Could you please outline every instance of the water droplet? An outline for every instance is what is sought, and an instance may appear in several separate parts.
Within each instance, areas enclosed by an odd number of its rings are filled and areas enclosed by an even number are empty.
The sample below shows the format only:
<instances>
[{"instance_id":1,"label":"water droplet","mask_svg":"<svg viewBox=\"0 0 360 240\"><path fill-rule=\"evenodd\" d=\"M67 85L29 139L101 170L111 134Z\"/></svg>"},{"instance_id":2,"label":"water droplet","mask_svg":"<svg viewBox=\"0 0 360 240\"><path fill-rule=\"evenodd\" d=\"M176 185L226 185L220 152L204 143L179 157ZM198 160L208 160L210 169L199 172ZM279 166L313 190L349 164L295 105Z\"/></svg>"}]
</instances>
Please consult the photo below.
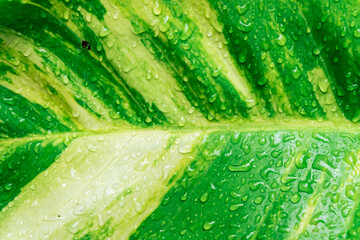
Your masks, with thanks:
<instances>
[{"instance_id":1,"label":"water droplet","mask_svg":"<svg viewBox=\"0 0 360 240\"><path fill-rule=\"evenodd\" d=\"M307 180L305 181L300 181L298 185L298 188L300 192L304 192L310 194L314 192L314 191L311 185L313 183Z\"/></svg>"},{"instance_id":2,"label":"water droplet","mask_svg":"<svg viewBox=\"0 0 360 240\"><path fill-rule=\"evenodd\" d=\"M354 32L354 37L359 38L360 38L360 27L358 30L357 28Z\"/></svg>"},{"instance_id":3,"label":"water droplet","mask_svg":"<svg viewBox=\"0 0 360 240\"><path fill-rule=\"evenodd\" d=\"M244 5L236 6L236 7L240 15L242 15L247 12L248 8L248 5L246 4L242 4Z\"/></svg>"},{"instance_id":4,"label":"water droplet","mask_svg":"<svg viewBox=\"0 0 360 240\"><path fill-rule=\"evenodd\" d=\"M210 97L209 95L208 101L211 103L215 102L217 98L217 93L212 94Z\"/></svg>"},{"instance_id":5,"label":"water droplet","mask_svg":"<svg viewBox=\"0 0 360 240\"><path fill-rule=\"evenodd\" d=\"M356 189L351 185L347 185L345 189L345 194L349 199L354 200L355 200L356 193Z\"/></svg>"},{"instance_id":6,"label":"water droplet","mask_svg":"<svg viewBox=\"0 0 360 240\"><path fill-rule=\"evenodd\" d=\"M89 23L91 22L92 18L92 14L88 12L86 12L85 17L86 21Z\"/></svg>"},{"instance_id":7,"label":"water droplet","mask_svg":"<svg viewBox=\"0 0 360 240\"><path fill-rule=\"evenodd\" d=\"M258 205L262 203L264 201L265 197L263 195L259 195L261 196L257 196L254 200L254 203Z\"/></svg>"},{"instance_id":8,"label":"water droplet","mask_svg":"<svg viewBox=\"0 0 360 240\"><path fill-rule=\"evenodd\" d=\"M162 13L162 9L160 5L157 0L156 0L153 6L153 10L152 8L154 14L156 15L160 15Z\"/></svg>"},{"instance_id":9,"label":"water droplet","mask_svg":"<svg viewBox=\"0 0 360 240\"><path fill-rule=\"evenodd\" d=\"M252 181L249 182L249 187L251 191L255 191L259 189L261 185L265 184L264 183L260 181L256 180Z\"/></svg>"},{"instance_id":10,"label":"water droplet","mask_svg":"<svg viewBox=\"0 0 360 240\"><path fill-rule=\"evenodd\" d=\"M179 152L183 154L189 153L192 152L192 146L189 144L183 144L179 146Z\"/></svg>"},{"instance_id":11,"label":"water droplet","mask_svg":"<svg viewBox=\"0 0 360 240\"><path fill-rule=\"evenodd\" d=\"M303 155L296 157L295 162L295 166L299 169L303 169L307 167L307 161L309 158L308 154L304 154L306 155Z\"/></svg>"},{"instance_id":12,"label":"water droplet","mask_svg":"<svg viewBox=\"0 0 360 240\"><path fill-rule=\"evenodd\" d=\"M208 200L209 196L210 195L206 192L203 194L202 195L200 198L200 202L204 203Z\"/></svg>"},{"instance_id":13,"label":"water droplet","mask_svg":"<svg viewBox=\"0 0 360 240\"><path fill-rule=\"evenodd\" d=\"M149 116L147 116L145 120L146 123L151 123L152 122L152 118Z\"/></svg>"},{"instance_id":14,"label":"water droplet","mask_svg":"<svg viewBox=\"0 0 360 240\"><path fill-rule=\"evenodd\" d=\"M184 28L180 36L180 39L184 41L190 38L191 34L193 33L192 30L189 25L185 23Z\"/></svg>"},{"instance_id":15,"label":"water droplet","mask_svg":"<svg viewBox=\"0 0 360 240\"><path fill-rule=\"evenodd\" d=\"M302 70L297 66L293 69L292 70L292 75L295 80L296 80L301 76L302 72Z\"/></svg>"},{"instance_id":16,"label":"water droplet","mask_svg":"<svg viewBox=\"0 0 360 240\"><path fill-rule=\"evenodd\" d=\"M74 223L68 224L66 225L67 229L70 233L75 234L79 231L80 227L80 220L75 221Z\"/></svg>"},{"instance_id":17,"label":"water droplet","mask_svg":"<svg viewBox=\"0 0 360 240\"><path fill-rule=\"evenodd\" d=\"M5 189L8 191L10 191L12 189L13 185L12 183L6 183L5 185Z\"/></svg>"},{"instance_id":18,"label":"water droplet","mask_svg":"<svg viewBox=\"0 0 360 240\"><path fill-rule=\"evenodd\" d=\"M22 54L26 57L30 56L33 50L32 48L29 48Z\"/></svg>"},{"instance_id":19,"label":"water droplet","mask_svg":"<svg viewBox=\"0 0 360 240\"><path fill-rule=\"evenodd\" d=\"M230 206L229 210L231 211L235 211L243 207L245 205L241 203L239 204L235 204Z\"/></svg>"},{"instance_id":20,"label":"water droplet","mask_svg":"<svg viewBox=\"0 0 360 240\"><path fill-rule=\"evenodd\" d=\"M330 162L328 156L320 154L316 155L316 156L312 165L313 170L314 169L323 171L327 173L331 176L332 176L332 174L337 172L334 168L333 164Z\"/></svg>"},{"instance_id":21,"label":"water droplet","mask_svg":"<svg viewBox=\"0 0 360 240\"><path fill-rule=\"evenodd\" d=\"M244 160L242 163L238 164L232 164L228 165L228 169L232 172L249 172L253 167L252 163L254 162L254 159L247 159L249 160Z\"/></svg>"},{"instance_id":22,"label":"water droplet","mask_svg":"<svg viewBox=\"0 0 360 240\"><path fill-rule=\"evenodd\" d=\"M203 226L203 229L207 231L209 230L214 226L215 222L216 221L211 221L209 222L205 222Z\"/></svg>"},{"instance_id":23,"label":"water droplet","mask_svg":"<svg viewBox=\"0 0 360 240\"><path fill-rule=\"evenodd\" d=\"M285 36L283 34L279 34L278 39L277 37L276 41L279 46L284 46L286 44L287 40Z\"/></svg>"},{"instance_id":24,"label":"water droplet","mask_svg":"<svg viewBox=\"0 0 360 240\"><path fill-rule=\"evenodd\" d=\"M64 16L63 16L65 20L69 20L70 15L70 11L67 7L64 13Z\"/></svg>"},{"instance_id":25,"label":"water droplet","mask_svg":"<svg viewBox=\"0 0 360 240\"><path fill-rule=\"evenodd\" d=\"M239 54L239 55L238 59L240 63L245 63L247 58L247 51L246 49L242 49Z\"/></svg>"},{"instance_id":26,"label":"water droplet","mask_svg":"<svg viewBox=\"0 0 360 240\"><path fill-rule=\"evenodd\" d=\"M100 30L99 36L101 37L105 37L109 35L110 34L110 30L108 28L102 27Z\"/></svg>"},{"instance_id":27,"label":"water droplet","mask_svg":"<svg viewBox=\"0 0 360 240\"><path fill-rule=\"evenodd\" d=\"M330 141L329 137L328 137L323 133L313 133L312 136L313 139L320 141L324 143L329 143Z\"/></svg>"},{"instance_id":28,"label":"water droplet","mask_svg":"<svg viewBox=\"0 0 360 240\"><path fill-rule=\"evenodd\" d=\"M75 208L73 210L73 214L78 215L83 215L85 213L85 209L83 205L81 204L76 204Z\"/></svg>"},{"instance_id":29,"label":"water droplet","mask_svg":"<svg viewBox=\"0 0 360 240\"><path fill-rule=\"evenodd\" d=\"M324 78L322 80L321 78L318 84L319 88L322 91L320 92L326 93L328 90L330 85L330 81L329 83L328 79Z\"/></svg>"},{"instance_id":30,"label":"water droplet","mask_svg":"<svg viewBox=\"0 0 360 240\"><path fill-rule=\"evenodd\" d=\"M180 198L181 201L186 201L188 197L188 192L185 192Z\"/></svg>"},{"instance_id":31,"label":"water droplet","mask_svg":"<svg viewBox=\"0 0 360 240\"><path fill-rule=\"evenodd\" d=\"M299 202L301 198L300 194L298 193L294 193L291 197L290 199L292 203L296 203L295 204Z\"/></svg>"},{"instance_id":32,"label":"water droplet","mask_svg":"<svg viewBox=\"0 0 360 240\"><path fill-rule=\"evenodd\" d=\"M314 47L316 48L313 48L313 54L316 56L320 54L321 52L319 48L318 47Z\"/></svg>"},{"instance_id":33,"label":"water droplet","mask_svg":"<svg viewBox=\"0 0 360 240\"><path fill-rule=\"evenodd\" d=\"M240 19L238 23L236 25L237 29L239 29L241 31L246 33L251 31L252 30L252 26L251 22L246 22L241 19Z\"/></svg>"}]
</instances>

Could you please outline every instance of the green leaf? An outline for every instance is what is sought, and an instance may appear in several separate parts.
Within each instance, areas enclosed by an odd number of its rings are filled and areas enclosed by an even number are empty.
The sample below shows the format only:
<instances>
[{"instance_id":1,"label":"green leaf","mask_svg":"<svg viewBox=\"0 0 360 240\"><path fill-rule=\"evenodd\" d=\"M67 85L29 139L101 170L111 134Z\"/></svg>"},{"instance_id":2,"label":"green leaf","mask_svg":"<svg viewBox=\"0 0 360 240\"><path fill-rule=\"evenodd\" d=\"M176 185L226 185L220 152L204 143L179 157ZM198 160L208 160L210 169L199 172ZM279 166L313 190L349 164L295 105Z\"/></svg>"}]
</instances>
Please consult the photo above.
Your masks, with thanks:
<instances>
[{"instance_id":1,"label":"green leaf","mask_svg":"<svg viewBox=\"0 0 360 240\"><path fill-rule=\"evenodd\" d=\"M277 1L167 0L90 0L44 0L20 1L0 0L0 237L7 239L358 239L360 234L360 169L358 161L360 154L359 122L360 118L360 3L354 0L283 0Z\"/></svg>"}]
</instances>

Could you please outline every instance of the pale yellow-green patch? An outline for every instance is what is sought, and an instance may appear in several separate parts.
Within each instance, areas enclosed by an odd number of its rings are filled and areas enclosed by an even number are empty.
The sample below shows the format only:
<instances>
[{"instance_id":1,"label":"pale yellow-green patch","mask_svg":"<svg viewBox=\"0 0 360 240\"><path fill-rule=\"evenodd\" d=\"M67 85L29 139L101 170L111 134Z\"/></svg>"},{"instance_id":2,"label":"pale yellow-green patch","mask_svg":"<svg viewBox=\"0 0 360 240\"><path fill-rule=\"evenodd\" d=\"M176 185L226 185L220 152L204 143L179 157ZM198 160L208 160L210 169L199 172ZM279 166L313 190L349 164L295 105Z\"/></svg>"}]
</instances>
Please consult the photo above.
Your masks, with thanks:
<instances>
[{"instance_id":1,"label":"pale yellow-green patch","mask_svg":"<svg viewBox=\"0 0 360 240\"><path fill-rule=\"evenodd\" d=\"M264 64L262 65L264 74L264 78L267 80L267 84L271 92L271 101L273 109L279 114L279 118L286 118L286 116L296 114L297 112L292 111L291 104L286 92L283 84L281 80L281 75L275 67L275 63L271 57L270 53L266 52L264 56L264 61L263 59Z\"/></svg>"},{"instance_id":2,"label":"pale yellow-green patch","mask_svg":"<svg viewBox=\"0 0 360 240\"><path fill-rule=\"evenodd\" d=\"M72 142L62 154L58 160L24 187L21 192L9 205L4 208L0 217L0 235L12 239L28 238L32 236L36 239L67 239L77 234L84 234L88 231L96 230L111 218L110 225L116 229L112 236L121 239L127 238L136 227L159 205L162 198L171 186L169 182L173 177L180 176L187 165L194 160L196 153L195 147L199 142L200 132L194 131L190 133L181 132L179 133L167 132L159 130L139 130L80 137Z\"/></svg>"},{"instance_id":3,"label":"pale yellow-green patch","mask_svg":"<svg viewBox=\"0 0 360 240\"><path fill-rule=\"evenodd\" d=\"M177 87L177 82L172 73L168 71L167 67L158 62L146 46L141 41L140 37L131 31L132 27L130 22L116 6L107 1L101 2L105 8L109 10L104 16L104 20L100 21L93 15L86 25L101 37L99 39L103 44L106 56L115 70L126 82L131 87L135 89L150 103L154 103L160 110L166 114L167 118L173 120L180 125L187 123L198 124L207 122L196 109L192 107L190 103L182 92ZM84 9L80 9L80 12L85 18L91 14Z\"/></svg>"},{"instance_id":4,"label":"pale yellow-green patch","mask_svg":"<svg viewBox=\"0 0 360 240\"><path fill-rule=\"evenodd\" d=\"M247 105L250 108L256 105L256 100L251 87L245 76L244 71L237 67L235 61L231 58L225 43L224 37L221 32L221 28L215 19L213 17L212 24L204 19L202 21L196 14L198 9L192 7L188 9L186 17L190 18L196 26L197 39L200 43L197 47L201 50L200 54L206 59L206 64L217 70L217 72L209 72L206 76L208 80L217 85L217 80L215 76L221 75L227 79L237 91L240 97ZM166 36L166 31L162 32L161 30L161 19L164 17L169 19L174 26L173 31L181 31L190 36L194 30L192 26L185 24L179 19L172 15L171 11L163 3L157 2L147 2L146 4L139 1L130 2L129 5L134 13L141 17L152 29L159 38L163 39L164 42L168 41L167 37L170 38L170 34ZM183 62L184 61L191 67L191 61L184 56ZM207 35L209 31L212 31L212 40ZM214 12L208 12L209 15L215 16ZM252 111L256 114L257 112L255 107ZM225 96L220 95L219 98L223 98ZM209 9L204 11L214 11ZM205 6L209 6L208 2ZM218 39L217 42L213 40ZM188 47L193 47L189 45Z\"/></svg>"},{"instance_id":5,"label":"pale yellow-green patch","mask_svg":"<svg viewBox=\"0 0 360 240\"><path fill-rule=\"evenodd\" d=\"M65 118L71 118L72 123L76 125L78 129L97 130L105 130L110 127L110 123L112 120L109 116L109 109L99 100L94 97L94 93L82 85L82 80L74 73L58 58L46 49L37 46L24 37L20 37L15 33L8 31L0 31L0 38L4 40L4 44L10 49L16 48L25 57L19 56L18 59L21 71L17 71L17 75L8 73L13 81L10 83L3 81L2 85L26 98L31 102L39 104L52 110L57 116L60 121ZM80 92L88 97L88 105L95 111L101 114L107 120L100 119L78 104L73 97ZM55 65L58 70L48 69L43 63L45 55ZM58 94L54 95L45 89L47 85L55 89ZM69 78L76 79L76 84L69 81ZM34 66L39 67L42 71L37 70Z\"/></svg>"},{"instance_id":6,"label":"pale yellow-green patch","mask_svg":"<svg viewBox=\"0 0 360 240\"><path fill-rule=\"evenodd\" d=\"M216 56L216 63L214 66L220 73L224 74L240 95L242 100L244 100L249 108L254 107L257 103L252 88L246 78L244 70L239 67L236 62L231 56L227 47L227 42L222 32L222 27L217 20L216 12L210 7L209 2L204 0L196 1L196 2L189 0L184 1L184 8L187 9L187 15L196 25L200 34L199 41L206 47L205 51L210 56ZM257 112L255 107L253 108L254 114Z\"/></svg>"},{"instance_id":7,"label":"pale yellow-green patch","mask_svg":"<svg viewBox=\"0 0 360 240\"><path fill-rule=\"evenodd\" d=\"M330 84L329 80L322 68L316 68L307 73L309 80L312 84L317 99L319 103L322 107L325 112L328 119L335 121L348 121L343 115L342 111L338 107L336 99L332 90Z\"/></svg>"}]
</instances>

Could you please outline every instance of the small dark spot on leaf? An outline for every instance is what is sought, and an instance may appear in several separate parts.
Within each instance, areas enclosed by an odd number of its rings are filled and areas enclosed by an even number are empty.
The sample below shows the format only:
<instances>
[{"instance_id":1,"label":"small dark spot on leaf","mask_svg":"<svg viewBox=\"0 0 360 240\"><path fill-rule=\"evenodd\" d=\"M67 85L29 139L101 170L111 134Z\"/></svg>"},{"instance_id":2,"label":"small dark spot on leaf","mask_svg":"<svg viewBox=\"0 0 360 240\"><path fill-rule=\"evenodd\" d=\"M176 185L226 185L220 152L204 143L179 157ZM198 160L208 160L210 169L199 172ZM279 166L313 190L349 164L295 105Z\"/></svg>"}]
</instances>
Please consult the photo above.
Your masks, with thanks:
<instances>
[{"instance_id":1,"label":"small dark spot on leaf","mask_svg":"<svg viewBox=\"0 0 360 240\"><path fill-rule=\"evenodd\" d=\"M89 42L84 40L82 42L82 47L86 50L91 50L91 47Z\"/></svg>"},{"instance_id":2,"label":"small dark spot on leaf","mask_svg":"<svg viewBox=\"0 0 360 240\"><path fill-rule=\"evenodd\" d=\"M58 215L59 219L61 216L62 215Z\"/></svg>"}]
</instances>

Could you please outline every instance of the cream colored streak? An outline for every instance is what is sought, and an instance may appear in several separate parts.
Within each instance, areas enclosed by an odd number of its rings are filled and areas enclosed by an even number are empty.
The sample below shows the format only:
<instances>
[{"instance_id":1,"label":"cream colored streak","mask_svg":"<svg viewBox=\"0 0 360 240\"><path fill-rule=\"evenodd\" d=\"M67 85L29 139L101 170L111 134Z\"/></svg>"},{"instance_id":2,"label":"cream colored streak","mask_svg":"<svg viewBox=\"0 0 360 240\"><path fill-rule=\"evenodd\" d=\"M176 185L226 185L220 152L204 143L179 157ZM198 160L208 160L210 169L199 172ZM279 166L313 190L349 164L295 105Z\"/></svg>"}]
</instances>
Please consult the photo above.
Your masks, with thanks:
<instances>
[{"instance_id":1,"label":"cream colored streak","mask_svg":"<svg viewBox=\"0 0 360 240\"><path fill-rule=\"evenodd\" d=\"M103 6L108 10L104 17L104 22L99 22L97 18L84 9L79 10L85 19L88 18L88 25L94 32L100 36L99 40L103 43L107 58L119 74L127 81L128 85L140 92L141 95L150 102L153 102L168 118L173 119L177 122L190 122L194 124L206 123L207 122L196 109L195 110L181 91L177 87L177 82L172 73L168 71L166 66L162 65L157 61L149 50L142 43L140 37L133 33L131 24L127 18L123 16L119 9L108 1L102 1Z\"/></svg>"},{"instance_id":2,"label":"cream colored streak","mask_svg":"<svg viewBox=\"0 0 360 240\"><path fill-rule=\"evenodd\" d=\"M185 2L190 2L188 7L185 9L189 9L189 16L195 21L200 23L198 26L202 28L203 36L207 36L207 34L211 33L211 37L203 37L202 40L206 46L216 43L213 39L219 39L217 43L218 45L219 47L208 48L207 51L211 50L215 52L212 53L213 56L221 57L221 62L225 63L220 67L227 70L223 71L236 89L237 89L240 96L244 96L249 108L260 103L257 103L251 87L246 79L244 71L237 66L233 58L231 58L226 45L221 43L226 42L223 34L218 31L221 30L221 25L217 21L216 13L214 13L208 2L203 0L199 1L188 0ZM289 100L284 90L283 84L279 80L280 75L275 68L267 67L273 64L271 57L267 53L267 65L264 64L264 74L270 86L270 89L276 89L276 94L272 94L272 106L274 110L279 112L280 115L287 116L283 113L293 114ZM198 16L203 12L206 12L201 15L207 16L209 20L200 21ZM258 109L253 108L252 111L258 118L260 114Z\"/></svg>"},{"instance_id":3,"label":"cream colored streak","mask_svg":"<svg viewBox=\"0 0 360 240\"><path fill-rule=\"evenodd\" d=\"M335 97L330 85L330 82L322 68L316 68L307 73L309 80L312 84L317 100L324 110L328 119L336 121L341 121L339 120L348 121L344 116L338 105Z\"/></svg>"},{"instance_id":4,"label":"cream colored streak","mask_svg":"<svg viewBox=\"0 0 360 240\"><path fill-rule=\"evenodd\" d=\"M72 89L71 83L63 84L59 78L66 78L67 75L55 76L51 70L44 69L43 59L34 50L35 45L27 40L23 37L19 38L15 33L9 32L0 32L0 38L5 39L5 44L12 48L16 48L30 60L34 64L45 71L46 71L46 75L36 70L32 73L37 79L33 79L29 77L22 71L18 71L18 75L11 75L12 83L3 82L2 84L13 91L21 94L30 101L37 103L43 106L48 107L58 116L62 116L63 118L70 117L73 122L79 129L96 130L105 130L111 126L109 122L113 121L108 115L109 111L106 106L94 97L90 90L81 85L77 85L80 89L76 90ZM102 114L107 121L101 120L97 118L77 103L74 98L76 91L79 91L83 94L88 96L88 104L94 109ZM47 49L39 48L36 50L44 53L43 54L47 53L48 57L54 62L68 70L68 69L64 63L47 51ZM63 96L60 99L54 96L51 96L43 86L44 83L54 87L57 92ZM72 78L79 78L72 72L69 68L69 73ZM64 110L69 111L67 116L64 111ZM76 81L81 83L82 81Z\"/></svg>"},{"instance_id":5,"label":"cream colored streak","mask_svg":"<svg viewBox=\"0 0 360 240\"><path fill-rule=\"evenodd\" d=\"M189 15L193 18L193 20L198 22L201 31L204 37L198 39L206 49L202 50L209 56L206 57L210 64L214 64L214 68L219 67L223 74L228 77L228 78L238 92L241 98L247 103L248 107L251 107L255 105L255 96L254 96L251 88L248 83L244 78L236 67L232 64L231 60L227 60L224 55L229 55L228 51L224 54L218 45L217 47L214 42L205 37L207 33L207 28L214 30L208 23L204 26L204 22L200 23L199 22L200 21L195 19L200 18L194 14L197 14L189 11ZM154 4L159 4L159 6L162 10L169 18L173 18L172 21L178 28L182 29L182 23L173 17L168 9L162 4L160 2L150 1L144 4L140 1L136 1L132 6L136 13L151 26L155 26L159 24L159 19L153 13ZM216 65L214 61L211 61L211 56L216 56ZM157 32L159 37L163 36L161 32ZM222 49L224 45L219 43ZM189 7L188 10L190 10L194 7ZM216 82L215 78L212 80Z\"/></svg>"},{"instance_id":6,"label":"cream colored streak","mask_svg":"<svg viewBox=\"0 0 360 240\"><path fill-rule=\"evenodd\" d=\"M281 75L276 68L273 60L269 52L266 52L265 60L266 58L266 64L262 64L264 76L267 81L268 87L270 89L276 89L275 92L271 92L272 105L273 109L280 115L277 118L282 120L282 118L286 119L288 115L294 116L292 115L300 115L295 111L294 113L292 110L291 104L283 84L281 80ZM269 90L272 91L274 90Z\"/></svg>"},{"instance_id":7,"label":"cream colored streak","mask_svg":"<svg viewBox=\"0 0 360 240\"><path fill-rule=\"evenodd\" d=\"M215 13L210 6L208 1L201 0L197 1L191 0L185 0L184 4L187 11L187 16L195 22L200 29L202 37L198 39L202 42L202 46L206 46L206 51L209 56L216 56L216 64L215 68L219 67L221 71L235 88L241 97L247 104L248 107L252 107L256 105L256 98L250 85L245 76L244 70L239 68L234 60L231 56L225 43L226 41L222 33L222 27L218 21Z\"/></svg>"},{"instance_id":8,"label":"cream colored streak","mask_svg":"<svg viewBox=\"0 0 360 240\"><path fill-rule=\"evenodd\" d=\"M82 14L88 26L99 36L99 40L103 43L107 58L115 69L119 73L127 80L128 85L138 90L150 102L154 102L159 109L169 117L180 124L188 122L192 123L193 125L207 122L195 108L191 105L183 94L177 87L177 82L164 66L158 63L136 35L131 30L131 24L120 12L118 8L109 1L103 1L102 4L108 11L104 17L104 23L100 22L94 15L79 6L76 10ZM71 16L73 13L63 3L57 2L52 5L57 14L64 17L69 28L78 35L82 37L82 32L72 20ZM123 106L128 109L128 102ZM123 94L119 91L119 95ZM140 52L142 56L139 56Z\"/></svg>"},{"instance_id":9,"label":"cream colored streak","mask_svg":"<svg viewBox=\"0 0 360 240\"><path fill-rule=\"evenodd\" d=\"M266 79L270 80L272 81L269 81L270 88L274 88L277 89L277 93L272 93L271 96L278 96L277 99L277 105L278 107L273 109L277 109L279 112L279 109L284 109L286 113L290 113L294 119L294 117L302 117L298 112L298 111L293 112L291 108L291 104L289 99L285 91L284 85L283 84L281 80L280 82L281 76L281 74L276 70L275 63L271 56L270 55L267 51L266 56L268 62L267 66L271 66L271 68L275 73L276 71L276 78L272 77L274 76L269 75L268 71L264 70ZM284 61L293 62L292 56L289 55L287 45L283 46L285 55L285 57ZM286 39L284 35L282 35L280 29L274 24L269 24L270 27L279 34L281 34L280 36L285 39L281 39L281 40L286 42ZM276 22L274 18L273 14L269 14L272 20L272 22ZM273 40L272 44L276 44Z\"/></svg>"},{"instance_id":10,"label":"cream colored streak","mask_svg":"<svg viewBox=\"0 0 360 240\"><path fill-rule=\"evenodd\" d=\"M70 239L76 232L97 230L108 220L116 229L112 237L117 239L126 238L125 233L129 235L160 203L163 196L168 190L168 183L175 173L181 172L192 160L194 146L197 144L200 136L199 132L177 134L179 140L168 149L164 148L168 143L169 138L176 136L170 133L162 131L146 131L139 131L136 136L130 132L83 137L73 141L62 154L60 158L45 171L41 173L27 185L11 204L3 209L0 219L0 234L6 239L18 239L27 238L32 235L36 239ZM121 197L129 188L131 192L128 196Z\"/></svg>"}]
</instances>

